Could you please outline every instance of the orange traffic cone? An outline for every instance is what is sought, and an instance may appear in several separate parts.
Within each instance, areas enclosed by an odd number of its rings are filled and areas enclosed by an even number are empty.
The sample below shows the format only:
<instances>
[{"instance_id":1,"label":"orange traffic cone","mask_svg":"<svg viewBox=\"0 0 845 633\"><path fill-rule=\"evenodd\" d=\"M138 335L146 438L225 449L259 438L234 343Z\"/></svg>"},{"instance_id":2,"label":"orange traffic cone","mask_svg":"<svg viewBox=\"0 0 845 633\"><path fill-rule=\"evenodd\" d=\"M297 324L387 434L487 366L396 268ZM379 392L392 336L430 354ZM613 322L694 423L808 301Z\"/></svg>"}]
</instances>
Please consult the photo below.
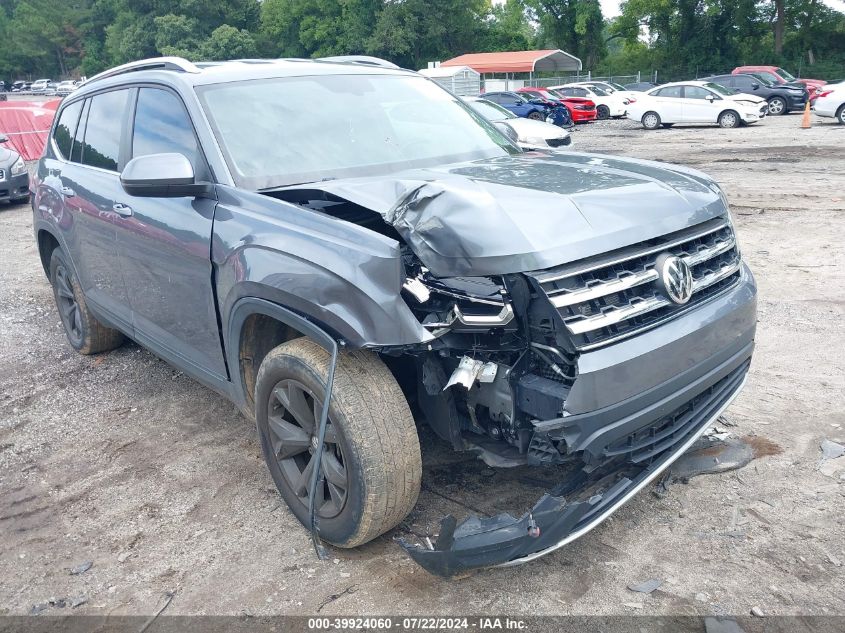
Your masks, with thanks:
<instances>
[{"instance_id":1,"label":"orange traffic cone","mask_svg":"<svg viewBox=\"0 0 845 633\"><path fill-rule=\"evenodd\" d=\"M801 125L801 129L811 129L811 123L810 104L809 99L806 104L803 116Z\"/></svg>"}]
</instances>

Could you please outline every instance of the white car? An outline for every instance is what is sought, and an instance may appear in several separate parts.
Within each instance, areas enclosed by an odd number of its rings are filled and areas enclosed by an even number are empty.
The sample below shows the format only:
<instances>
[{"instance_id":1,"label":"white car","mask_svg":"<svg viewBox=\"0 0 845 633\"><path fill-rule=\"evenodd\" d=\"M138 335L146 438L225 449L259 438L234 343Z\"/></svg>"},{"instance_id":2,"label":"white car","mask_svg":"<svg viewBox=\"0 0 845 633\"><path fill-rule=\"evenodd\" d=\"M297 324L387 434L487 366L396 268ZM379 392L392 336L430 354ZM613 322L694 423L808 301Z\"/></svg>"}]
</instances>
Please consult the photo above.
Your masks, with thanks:
<instances>
[{"instance_id":1,"label":"white car","mask_svg":"<svg viewBox=\"0 0 845 633\"><path fill-rule=\"evenodd\" d=\"M597 81L589 81L587 82L579 82L579 85L586 85L595 87L601 89L610 94L616 95L631 102L635 102L638 97L639 99L640 93L627 90L619 84L613 82Z\"/></svg>"},{"instance_id":2,"label":"white car","mask_svg":"<svg viewBox=\"0 0 845 633\"><path fill-rule=\"evenodd\" d=\"M603 120L612 117L618 118L625 116L626 110L630 100L623 97L617 94L611 94L602 89L595 86L581 83L572 83L550 87L565 96L571 96L587 98L591 100L596 104L597 118Z\"/></svg>"},{"instance_id":3,"label":"white car","mask_svg":"<svg viewBox=\"0 0 845 633\"><path fill-rule=\"evenodd\" d=\"M634 103L629 105L627 115L629 119L641 122L644 128L652 130L662 126L669 127L677 123L715 123L724 128L734 128L743 123L754 123L764 119L768 111L768 105L765 99L751 95L735 93L716 83L701 81L689 81L665 84L648 91Z\"/></svg>"},{"instance_id":4,"label":"white car","mask_svg":"<svg viewBox=\"0 0 845 633\"><path fill-rule=\"evenodd\" d=\"M845 82L836 84L823 86L819 94L814 103L814 109L816 114L822 117L833 117L837 119L839 123L845 125Z\"/></svg>"},{"instance_id":5,"label":"white car","mask_svg":"<svg viewBox=\"0 0 845 633\"><path fill-rule=\"evenodd\" d=\"M45 92L51 83L51 79L40 79L34 82L33 82L29 90L34 93Z\"/></svg>"},{"instance_id":6,"label":"white car","mask_svg":"<svg viewBox=\"0 0 845 633\"><path fill-rule=\"evenodd\" d=\"M61 82L57 85L55 90L56 94L63 95L69 94L74 91L78 88L77 82L71 80L67 80Z\"/></svg>"},{"instance_id":7,"label":"white car","mask_svg":"<svg viewBox=\"0 0 845 633\"><path fill-rule=\"evenodd\" d=\"M517 116L500 105L479 97L465 97L464 101L484 118L494 123L504 124L512 129L516 136L518 146L524 150L558 148L571 145L571 137L568 131L550 123Z\"/></svg>"}]
</instances>

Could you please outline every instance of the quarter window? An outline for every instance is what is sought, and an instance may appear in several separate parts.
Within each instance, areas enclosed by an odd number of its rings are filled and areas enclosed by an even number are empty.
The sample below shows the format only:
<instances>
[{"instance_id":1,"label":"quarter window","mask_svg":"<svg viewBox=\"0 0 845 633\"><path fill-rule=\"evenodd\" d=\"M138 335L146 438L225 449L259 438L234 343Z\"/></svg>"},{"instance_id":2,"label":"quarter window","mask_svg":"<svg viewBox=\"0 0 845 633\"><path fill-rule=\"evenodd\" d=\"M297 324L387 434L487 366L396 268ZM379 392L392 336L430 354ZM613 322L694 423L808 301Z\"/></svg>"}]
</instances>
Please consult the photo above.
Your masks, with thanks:
<instances>
[{"instance_id":1,"label":"quarter window","mask_svg":"<svg viewBox=\"0 0 845 633\"><path fill-rule=\"evenodd\" d=\"M123 122L128 100L129 91L125 90L116 90L93 96L90 101L81 160L83 164L112 171L118 170Z\"/></svg>"},{"instance_id":2,"label":"quarter window","mask_svg":"<svg viewBox=\"0 0 845 633\"><path fill-rule=\"evenodd\" d=\"M139 93L135 115L133 134L132 157L163 153L178 153L187 157L196 168L198 153L198 145L189 116L181 100L174 94L165 90L149 88L141 88Z\"/></svg>"},{"instance_id":3,"label":"quarter window","mask_svg":"<svg viewBox=\"0 0 845 633\"><path fill-rule=\"evenodd\" d=\"M66 159L70 157L73 141L83 104L82 100L71 104L62 110L57 123L53 134L53 138L58 149L61 157Z\"/></svg>"}]
</instances>

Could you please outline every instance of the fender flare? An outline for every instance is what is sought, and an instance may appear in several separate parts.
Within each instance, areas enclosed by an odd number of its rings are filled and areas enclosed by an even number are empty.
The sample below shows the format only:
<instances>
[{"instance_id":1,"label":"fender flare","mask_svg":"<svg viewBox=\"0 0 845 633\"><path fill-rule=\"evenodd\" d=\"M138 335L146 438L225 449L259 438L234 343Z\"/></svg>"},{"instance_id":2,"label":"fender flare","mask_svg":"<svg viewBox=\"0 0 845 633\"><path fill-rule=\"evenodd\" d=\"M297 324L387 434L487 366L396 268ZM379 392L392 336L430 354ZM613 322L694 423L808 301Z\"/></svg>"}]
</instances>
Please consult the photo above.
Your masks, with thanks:
<instances>
[{"instance_id":1,"label":"fender flare","mask_svg":"<svg viewBox=\"0 0 845 633\"><path fill-rule=\"evenodd\" d=\"M258 314L273 318L296 330L314 341L331 354L335 353L339 345L343 345L342 339L334 337L319 325L304 316L268 300L255 297L243 297L234 304L229 315L226 337L226 357L232 382L233 395L240 409L244 409L248 400L244 387L240 370L240 336L245 322L250 316Z\"/></svg>"}]
</instances>

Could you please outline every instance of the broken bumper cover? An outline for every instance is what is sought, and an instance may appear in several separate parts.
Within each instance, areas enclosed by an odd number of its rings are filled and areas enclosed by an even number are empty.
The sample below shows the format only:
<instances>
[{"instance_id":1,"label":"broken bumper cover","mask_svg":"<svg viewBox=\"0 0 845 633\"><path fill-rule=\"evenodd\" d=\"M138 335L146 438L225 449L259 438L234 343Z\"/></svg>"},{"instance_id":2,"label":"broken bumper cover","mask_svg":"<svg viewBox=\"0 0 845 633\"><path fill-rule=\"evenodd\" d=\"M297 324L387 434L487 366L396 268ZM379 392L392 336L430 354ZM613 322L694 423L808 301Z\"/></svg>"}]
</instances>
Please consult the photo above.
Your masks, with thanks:
<instances>
[{"instance_id":1,"label":"broken bumper cover","mask_svg":"<svg viewBox=\"0 0 845 633\"><path fill-rule=\"evenodd\" d=\"M581 488L569 481L564 482L543 496L530 511L518 519L506 514L488 518L472 516L458 526L454 517L448 516L443 519L434 550L400 541L401 545L414 560L431 573L447 578L474 568L522 564L549 553L577 539L598 525L663 472L697 440L741 391L749 367L752 344L723 367L723 374L707 390L696 397L697 403L688 422L679 431L672 446L646 463L638 465L627 463L618 467L599 482L582 472Z\"/></svg>"}]
</instances>

